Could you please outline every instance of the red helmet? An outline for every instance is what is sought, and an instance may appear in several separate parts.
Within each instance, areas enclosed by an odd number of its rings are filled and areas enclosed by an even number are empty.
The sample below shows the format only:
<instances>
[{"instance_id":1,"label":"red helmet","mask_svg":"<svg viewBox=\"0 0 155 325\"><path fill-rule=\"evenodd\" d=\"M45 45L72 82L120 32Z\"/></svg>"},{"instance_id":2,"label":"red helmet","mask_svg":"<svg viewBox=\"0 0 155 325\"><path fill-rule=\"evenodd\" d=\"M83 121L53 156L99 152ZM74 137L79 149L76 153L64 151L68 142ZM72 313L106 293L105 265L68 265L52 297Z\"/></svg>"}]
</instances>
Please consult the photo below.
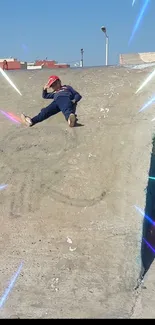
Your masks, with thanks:
<instances>
[{"instance_id":1,"label":"red helmet","mask_svg":"<svg viewBox=\"0 0 155 325\"><path fill-rule=\"evenodd\" d=\"M52 75L51 77L50 75L48 82L48 86L50 87L55 81L60 80L58 76L54 75Z\"/></svg>"}]
</instances>

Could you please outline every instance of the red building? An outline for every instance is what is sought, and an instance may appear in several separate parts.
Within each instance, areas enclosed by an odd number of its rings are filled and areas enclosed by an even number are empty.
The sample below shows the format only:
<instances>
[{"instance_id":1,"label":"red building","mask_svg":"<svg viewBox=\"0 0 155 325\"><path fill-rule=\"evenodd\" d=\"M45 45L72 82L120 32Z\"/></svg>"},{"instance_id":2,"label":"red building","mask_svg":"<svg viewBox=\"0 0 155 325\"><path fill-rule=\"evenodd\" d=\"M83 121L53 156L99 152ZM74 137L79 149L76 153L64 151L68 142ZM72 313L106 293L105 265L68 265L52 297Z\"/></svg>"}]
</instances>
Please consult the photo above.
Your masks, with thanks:
<instances>
[{"instance_id":1,"label":"red building","mask_svg":"<svg viewBox=\"0 0 155 325\"><path fill-rule=\"evenodd\" d=\"M7 62L8 68L8 70L16 70L21 69L21 65L20 62L15 59L4 59L0 59L0 66L3 70L3 64L4 60L8 61Z\"/></svg>"},{"instance_id":2,"label":"red building","mask_svg":"<svg viewBox=\"0 0 155 325\"><path fill-rule=\"evenodd\" d=\"M39 60L35 61L35 66L43 66L43 68L47 68L51 69L56 68L68 68L71 66L65 63L61 64L62 63L57 63L56 61L52 60L48 61L50 60Z\"/></svg>"},{"instance_id":3,"label":"red building","mask_svg":"<svg viewBox=\"0 0 155 325\"><path fill-rule=\"evenodd\" d=\"M53 60L47 61L49 60L36 60L34 64L36 66L42 66L48 68L53 68L55 63L57 62Z\"/></svg>"},{"instance_id":4,"label":"red building","mask_svg":"<svg viewBox=\"0 0 155 325\"><path fill-rule=\"evenodd\" d=\"M69 65L65 63L56 63L54 66L54 68L70 68L70 65Z\"/></svg>"},{"instance_id":5,"label":"red building","mask_svg":"<svg viewBox=\"0 0 155 325\"><path fill-rule=\"evenodd\" d=\"M30 64L33 70L33 66L38 66L38 69L40 66L40 69L43 68L51 69L56 68L70 68L70 65L69 65L65 63L61 64L62 63L57 63L56 61L52 60L36 60L35 62ZM26 63L28 62L21 62L16 59L12 58L7 58L9 59L0 59L0 66L3 70L4 65L4 61L6 60L8 65L7 64L8 69L6 70L14 70L25 69L29 69L26 67L30 65Z\"/></svg>"}]
</instances>

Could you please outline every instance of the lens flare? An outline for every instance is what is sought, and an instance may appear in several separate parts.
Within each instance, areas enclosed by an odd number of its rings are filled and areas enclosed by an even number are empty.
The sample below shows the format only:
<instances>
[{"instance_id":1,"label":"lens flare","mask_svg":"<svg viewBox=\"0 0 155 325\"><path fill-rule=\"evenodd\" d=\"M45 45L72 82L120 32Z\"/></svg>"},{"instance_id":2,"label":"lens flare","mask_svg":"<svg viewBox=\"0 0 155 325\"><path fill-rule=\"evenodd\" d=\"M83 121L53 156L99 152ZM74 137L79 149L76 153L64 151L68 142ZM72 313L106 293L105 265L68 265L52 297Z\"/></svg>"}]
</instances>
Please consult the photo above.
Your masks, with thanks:
<instances>
[{"instance_id":1,"label":"lens flare","mask_svg":"<svg viewBox=\"0 0 155 325\"><path fill-rule=\"evenodd\" d=\"M2 110L0 110L1 115L2 114L9 119L14 122L18 124L21 124L21 122L20 118L11 113L5 112Z\"/></svg>"},{"instance_id":2,"label":"lens flare","mask_svg":"<svg viewBox=\"0 0 155 325\"><path fill-rule=\"evenodd\" d=\"M22 123L22 121L20 117L15 115L16 114L10 113L12 112L7 112L7 114L15 120L20 123Z\"/></svg>"},{"instance_id":3,"label":"lens flare","mask_svg":"<svg viewBox=\"0 0 155 325\"><path fill-rule=\"evenodd\" d=\"M6 189L5 188L9 185L6 184L1 184L0 186L0 190Z\"/></svg>"},{"instance_id":4,"label":"lens flare","mask_svg":"<svg viewBox=\"0 0 155 325\"><path fill-rule=\"evenodd\" d=\"M154 97L146 103L139 111L140 112L141 112L150 106L155 102L155 97Z\"/></svg>"},{"instance_id":5,"label":"lens flare","mask_svg":"<svg viewBox=\"0 0 155 325\"><path fill-rule=\"evenodd\" d=\"M3 76L9 83L17 92L18 94L22 96L22 94L21 93L12 81L8 76L4 70L3 72L3 70L0 66L0 71Z\"/></svg>"},{"instance_id":6,"label":"lens flare","mask_svg":"<svg viewBox=\"0 0 155 325\"><path fill-rule=\"evenodd\" d=\"M133 0L132 3L132 8L135 4L136 0Z\"/></svg>"},{"instance_id":7,"label":"lens flare","mask_svg":"<svg viewBox=\"0 0 155 325\"><path fill-rule=\"evenodd\" d=\"M141 22L145 12L149 4L150 0L145 0L144 4L140 12L135 25L132 32L128 45L130 45L131 41L132 41L135 34Z\"/></svg>"},{"instance_id":8,"label":"lens flare","mask_svg":"<svg viewBox=\"0 0 155 325\"><path fill-rule=\"evenodd\" d=\"M138 89L135 94L136 94L141 90L152 80L155 75L155 69L146 79Z\"/></svg>"},{"instance_id":9,"label":"lens flare","mask_svg":"<svg viewBox=\"0 0 155 325\"><path fill-rule=\"evenodd\" d=\"M0 309L2 308L7 299L9 294L13 288L18 277L20 273L23 266L23 264L22 262L18 268L17 272L15 273L11 279L11 280L8 286L1 297L0 298Z\"/></svg>"},{"instance_id":10,"label":"lens flare","mask_svg":"<svg viewBox=\"0 0 155 325\"><path fill-rule=\"evenodd\" d=\"M148 216L146 215L142 209L137 206L135 206L136 210L144 217L145 217L145 219L149 221L153 226L155 226L155 222Z\"/></svg>"},{"instance_id":11,"label":"lens flare","mask_svg":"<svg viewBox=\"0 0 155 325\"><path fill-rule=\"evenodd\" d=\"M155 249L144 239L146 238L143 238L144 241L147 245L153 252L154 253L155 253Z\"/></svg>"},{"instance_id":12,"label":"lens flare","mask_svg":"<svg viewBox=\"0 0 155 325\"><path fill-rule=\"evenodd\" d=\"M24 52L28 52L28 46L27 45L23 43L22 46L22 48Z\"/></svg>"}]
</instances>

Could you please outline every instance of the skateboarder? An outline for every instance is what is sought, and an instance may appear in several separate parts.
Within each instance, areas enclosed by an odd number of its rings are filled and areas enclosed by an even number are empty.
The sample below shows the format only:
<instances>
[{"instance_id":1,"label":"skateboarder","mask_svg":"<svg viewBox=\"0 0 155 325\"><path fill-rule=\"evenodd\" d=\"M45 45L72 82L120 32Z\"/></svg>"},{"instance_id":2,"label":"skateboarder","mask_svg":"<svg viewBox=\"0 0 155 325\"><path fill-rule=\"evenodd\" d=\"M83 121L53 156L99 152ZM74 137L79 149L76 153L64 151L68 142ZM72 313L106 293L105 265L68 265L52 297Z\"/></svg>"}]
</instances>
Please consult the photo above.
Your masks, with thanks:
<instances>
[{"instance_id":1,"label":"skateboarder","mask_svg":"<svg viewBox=\"0 0 155 325\"><path fill-rule=\"evenodd\" d=\"M22 120L26 125L31 127L36 124L43 121L48 118L60 112L61 111L64 115L66 120L67 120L70 127L74 127L76 122L76 114L75 116L76 104L81 100L82 96L79 93L70 86L63 85L62 87L61 81L58 76L54 76L49 77L48 83L44 86L42 94L42 97L46 99L54 99L52 103L48 106L42 109L39 114L32 118L23 114L21 116ZM53 92L47 92L48 88L52 88Z\"/></svg>"}]
</instances>

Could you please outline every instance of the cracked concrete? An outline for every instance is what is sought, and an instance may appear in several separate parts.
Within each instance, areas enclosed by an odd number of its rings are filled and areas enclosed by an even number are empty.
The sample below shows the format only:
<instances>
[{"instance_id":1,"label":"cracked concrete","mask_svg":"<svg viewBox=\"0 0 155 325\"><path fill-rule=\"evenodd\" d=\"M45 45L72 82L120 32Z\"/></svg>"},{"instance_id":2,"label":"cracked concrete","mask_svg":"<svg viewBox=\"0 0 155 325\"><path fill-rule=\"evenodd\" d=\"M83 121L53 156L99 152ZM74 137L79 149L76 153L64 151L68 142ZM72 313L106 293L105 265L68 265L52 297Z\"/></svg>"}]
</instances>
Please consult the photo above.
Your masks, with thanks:
<instances>
[{"instance_id":1,"label":"cracked concrete","mask_svg":"<svg viewBox=\"0 0 155 325\"><path fill-rule=\"evenodd\" d=\"M134 93L151 69L142 71L111 67L103 68L59 70L60 76L64 83L72 84L84 97L77 109L79 121L84 127L69 129L62 115L60 114L30 129L15 124L0 115L0 184L8 184L7 188L0 192L0 223L1 227L0 246L0 294L1 296L12 275L17 269L20 262L25 262L22 271L12 291L0 312L0 318L138 318L155 317L154 302L155 298L154 273L154 263L145 277L145 289L134 290L141 269L136 257L140 255L142 219L133 206L137 205L144 209L148 173L150 162L152 134L154 125L151 121L153 114L152 107L140 114L138 111L153 93L153 84L138 96ZM11 77L22 93L22 98L2 79L0 85L0 108L18 115L23 111L31 116L50 102L41 98L41 89L50 72L43 70L35 72L8 72ZM72 248L67 242L68 237L72 239Z\"/></svg>"}]
</instances>

